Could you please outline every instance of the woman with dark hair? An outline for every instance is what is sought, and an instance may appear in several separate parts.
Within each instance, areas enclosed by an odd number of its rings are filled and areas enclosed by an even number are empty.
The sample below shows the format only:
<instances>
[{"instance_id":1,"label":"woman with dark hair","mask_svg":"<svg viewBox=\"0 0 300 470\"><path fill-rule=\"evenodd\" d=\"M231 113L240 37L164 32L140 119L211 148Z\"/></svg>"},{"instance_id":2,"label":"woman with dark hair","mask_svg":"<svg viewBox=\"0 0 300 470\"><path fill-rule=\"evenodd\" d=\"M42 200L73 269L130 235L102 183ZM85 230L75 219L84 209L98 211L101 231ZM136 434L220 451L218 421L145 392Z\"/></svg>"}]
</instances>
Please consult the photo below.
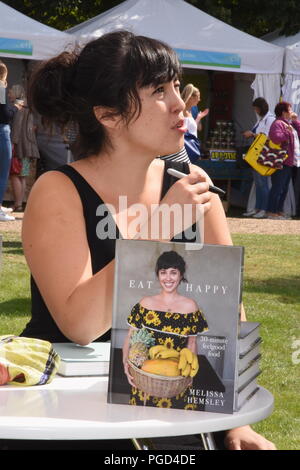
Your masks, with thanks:
<instances>
[{"instance_id":1,"label":"woman with dark hair","mask_svg":"<svg viewBox=\"0 0 300 470\"><path fill-rule=\"evenodd\" d=\"M184 164L175 166L190 174L178 181L167 174L165 169L175 164L154 158L159 154L169 154L182 148L184 132L183 104L179 89L180 64L174 50L161 42L124 31L117 31L103 36L87 44L80 53L65 52L41 65L33 75L28 95L28 101L32 108L51 124L55 122L63 126L73 122L78 124L77 161L63 166L57 171L49 171L37 180L29 196L23 223L23 239L25 254L32 273L32 318L22 334L46 338L52 342L73 341L82 344L109 338L114 264L115 236L107 237L98 230L105 216L115 228L116 236L129 237L128 222L132 219L129 206L139 203L144 205L149 215L149 231L143 234L143 238L151 238L151 209L154 204L200 204L205 212L206 241L210 243L232 244L220 199L208 191L209 179L203 170ZM123 211L118 198L123 195L127 196L128 209ZM171 226L168 241L174 236ZM41 209L47 206L47 217ZM107 206L115 209L108 212Z\"/></svg>"},{"instance_id":2,"label":"woman with dark hair","mask_svg":"<svg viewBox=\"0 0 300 470\"><path fill-rule=\"evenodd\" d=\"M139 329L146 329L152 336L155 341L155 345L160 345L174 349L178 352L184 348L190 349L192 353L197 354L197 334L208 330L208 326L205 318L194 300L179 294L178 289L181 282L187 282L185 276L186 264L183 258L176 251L168 251L162 253L157 260L155 268L155 272L160 285L160 292L153 296L147 296L134 305L128 318L129 330L123 346L123 360L124 370L130 384L135 388L135 385L128 369L128 359L130 339L133 333ZM192 408L185 402L184 395L179 398L167 399L168 406L173 407L180 402L182 408ZM161 401L155 397L147 396L146 405L161 407ZM131 398L131 404L144 404L144 397L135 393Z\"/></svg>"},{"instance_id":3,"label":"woman with dark hair","mask_svg":"<svg viewBox=\"0 0 300 470\"><path fill-rule=\"evenodd\" d=\"M90 42L79 52L66 52L42 64L33 76L28 97L32 109L41 115L45 121L65 126L72 122L78 126L77 161L45 173L37 180L30 193L24 217L22 237L25 256L31 271L32 317L22 334L55 342L74 342L80 344L109 340L112 319L115 243L115 237L151 239L151 223L153 219L153 208L171 207L174 203L202 209L193 213L194 218L191 223L196 222L200 214L204 214L204 243L232 245L223 207L218 196L209 192L210 179L203 170L195 166L159 160L157 155L167 155L181 150L184 144L184 104L180 96L180 63L174 51L162 42L125 31L115 31ZM247 426L228 432L231 448L247 445L269 448L270 444ZM128 229L137 204L144 208L144 220L139 220L139 232L133 233ZM178 234L178 220L172 219L168 235L160 236L160 240L171 240ZM179 180L167 174L167 170L170 166L188 174ZM112 230L104 231L108 225Z\"/></svg>"},{"instance_id":4,"label":"woman with dark hair","mask_svg":"<svg viewBox=\"0 0 300 470\"><path fill-rule=\"evenodd\" d=\"M283 209L284 203L288 190L289 184L291 180L293 167L296 163L299 157L300 153L299 139L300 135L300 122L298 119L297 114L292 111L292 107L290 103L282 101L276 105L275 110L276 119L270 127L269 136L274 143L279 144L282 148L287 150L288 156L283 163L283 168L273 173L271 177L272 185L269 195L268 210L268 218L277 220L290 218L284 214Z\"/></svg>"},{"instance_id":5,"label":"woman with dark hair","mask_svg":"<svg viewBox=\"0 0 300 470\"><path fill-rule=\"evenodd\" d=\"M169 252L164 252L161 254L157 260L155 270L157 277L159 276L159 271L163 269L167 269L171 267L178 270L182 278L181 280L184 282L188 282L187 281L184 276L186 268L186 264L183 258L177 252L173 251L167 251Z\"/></svg>"},{"instance_id":6,"label":"woman with dark hair","mask_svg":"<svg viewBox=\"0 0 300 470\"><path fill-rule=\"evenodd\" d=\"M260 218L266 217L267 207L268 209L269 189L269 176L263 176L253 169L252 171L255 184L255 190L256 194L255 203L255 208L250 210L242 215L247 217ZM258 117L257 121L252 130L248 130L243 133L244 137L249 138L255 138L257 134L262 133L268 135L270 127L275 118L275 117L269 110L269 106L266 100L262 97L258 97L252 103L254 110Z\"/></svg>"}]
</instances>

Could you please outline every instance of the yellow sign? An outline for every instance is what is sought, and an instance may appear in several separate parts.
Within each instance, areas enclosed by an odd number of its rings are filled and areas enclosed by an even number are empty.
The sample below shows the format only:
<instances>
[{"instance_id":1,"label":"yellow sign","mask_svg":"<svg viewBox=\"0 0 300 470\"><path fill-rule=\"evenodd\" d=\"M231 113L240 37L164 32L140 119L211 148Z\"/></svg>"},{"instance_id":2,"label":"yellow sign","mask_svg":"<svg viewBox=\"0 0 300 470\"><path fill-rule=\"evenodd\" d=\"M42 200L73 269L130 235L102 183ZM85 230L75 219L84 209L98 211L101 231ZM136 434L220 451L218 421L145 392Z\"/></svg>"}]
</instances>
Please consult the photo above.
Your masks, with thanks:
<instances>
[{"instance_id":1,"label":"yellow sign","mask_svg":"<svg viewBox=\"0 0 300 470\"><path fill-rule=\"evenodd\" d=\"M214 160L231 161L236 160L236 151L232 150L210 150L210 157L213 161Z\"/></svg>"}]
</instances>

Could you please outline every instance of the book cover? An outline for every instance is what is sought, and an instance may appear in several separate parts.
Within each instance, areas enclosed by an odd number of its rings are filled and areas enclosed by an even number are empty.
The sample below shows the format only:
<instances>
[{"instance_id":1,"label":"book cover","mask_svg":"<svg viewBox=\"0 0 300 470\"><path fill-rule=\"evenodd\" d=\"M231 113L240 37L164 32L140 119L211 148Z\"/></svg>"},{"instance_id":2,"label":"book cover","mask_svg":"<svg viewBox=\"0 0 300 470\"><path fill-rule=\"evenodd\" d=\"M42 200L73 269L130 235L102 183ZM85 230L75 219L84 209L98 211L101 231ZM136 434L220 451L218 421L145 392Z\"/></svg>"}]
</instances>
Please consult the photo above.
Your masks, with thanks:
<instances>
[{"instance_id":1,"label":"book cover","mask_svg":"<svg viewBox=\"0 0 300 470\"><path fill-rule=\"evenodd\" d=\"M251 348L253 344L257 341L260 336L260 323L258 322L250 322L246 321L248 322L241 322L240 326L239 339L239 353L242 355Z\"/></svg>"},{"instance_id":2,"label":"book cover","mask_svg":"<svg viewBox=\"0 0 300 470\"><path fill-rule=\"evenodd\" d=\"M260 360L261 356L260 354L252 360L243 371L240 372L238 376L238 380L237 385L238 389L242 388L245 384L257 377L261 372L260 367Z\"/></svg>"},{"instance_id":3,"label":"book cover","mask_svg":"<svg viewBox=\"0 0 300 470\"><path fill-rule=\"evenodd\" d=\"M251 346L246 352L239 355L239 372L241 372L249 365L251 361L257 357L260 353L261 345L263 340L259 337Z\"/></svg>"},{"instance_id":4,"label":"book cover","mask_svg":"<svg viewBox=\"0 0 300 470\"><path fill-rule=\"evenodd\" d=\"M259 389L259 387L257 383L256 382L255 378L252 378L238 390L236 405L236 409L239 410L248 400L252 398Z\"/></svg>"},{"instance_id":5,"label":"book cover","mask_svg":"<svg viewBox=\"0 0 300 470\"><path fill-rule=\"evenodd\" d=\"M108 391L108 402L113 403L227 413L233 413L238 376L238 342L243 264L243 248L235 246L199 245L188 250L189 245L174 242L164 243L151 241L117 240L116 247L111 356Z\"/></svg>"},{"instance_id":6,"label":"book cover","mask_svg":"<svg viewBox=\"0 0 300 470\"><path fill-rule=\"evenodd\" d=\"M58 370L58 374L65 376L87 376L108 375L109 370L110 352L110 343L94 342L84 346L73 343L54 343L53 346L54 350L58 353L61 359Z\"/></svg>"}]
</instances>

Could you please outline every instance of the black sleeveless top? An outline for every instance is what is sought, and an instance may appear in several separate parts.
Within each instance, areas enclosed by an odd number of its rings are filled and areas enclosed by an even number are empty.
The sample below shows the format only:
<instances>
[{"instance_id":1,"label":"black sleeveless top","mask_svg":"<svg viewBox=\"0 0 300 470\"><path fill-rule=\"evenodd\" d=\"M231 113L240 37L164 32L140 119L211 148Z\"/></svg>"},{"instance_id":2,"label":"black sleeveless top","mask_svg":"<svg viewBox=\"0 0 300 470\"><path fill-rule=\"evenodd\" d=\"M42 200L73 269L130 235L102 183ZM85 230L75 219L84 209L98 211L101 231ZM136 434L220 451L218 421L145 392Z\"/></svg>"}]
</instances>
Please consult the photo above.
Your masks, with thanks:
<instances>
[{"instance_id":1,"label":"black sleeveless top","mask_svg":"<svg viewBox=\"0 0 300 470\"><path fill-rule=\"evenodd\" d=\"M96 216L96 211L99 205L104 204L100 197L84 178L71 166L65 165L55 170L62 172L70 178L78 191L82 203L86 229L88 243L91 255L92 269L94 275L115 258L115 239L109 238L103 239L97 238L96 228L97 224L105 217L111 218L110 222L116 227L116 238L121 238L117 227L109 211L100 216ZM20 336L37 338L47 340L51 342L70 342L59 329L53 319L32 276L31 277L31 289L32 315L31 319ZM165 165L162 188L161 199L163 198L168 190L174 183L177 179L166 172L167 168L174 168L187 174L189 173L189 165L185 162L174 162L165 160ZM106 341L110 339L110 331L109 331L94 341ZM175 241L187 241L191 242L191 239L187 240L183 236L181 240Z\"/></svg>"}]
</instances>

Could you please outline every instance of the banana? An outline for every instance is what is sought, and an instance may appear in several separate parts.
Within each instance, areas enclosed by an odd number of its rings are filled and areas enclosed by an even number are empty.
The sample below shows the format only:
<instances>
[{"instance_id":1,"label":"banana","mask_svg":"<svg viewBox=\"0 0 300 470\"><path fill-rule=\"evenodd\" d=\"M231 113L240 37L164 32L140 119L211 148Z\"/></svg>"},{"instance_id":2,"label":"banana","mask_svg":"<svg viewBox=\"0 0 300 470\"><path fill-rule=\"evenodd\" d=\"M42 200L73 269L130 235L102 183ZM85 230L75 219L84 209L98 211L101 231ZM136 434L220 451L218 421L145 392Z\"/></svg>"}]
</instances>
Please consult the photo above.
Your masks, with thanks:
<instances>
[{"instance_id":1,"label":"banana","mask_svg":"<svg viewBox=\"0 0 300 470\"><path fill-rule=\"evenodd\" d=\"M196 375L198 372L199 368L199 364L197 355L195 353L192 364L191 365L191 371L190 376L192 377L196 376Z\"/></svg>"},{"instance_id":2,"label":"banana","mask_svg":"<svg viewBox=\"0 0 300 470\"><path fill-rule=\"evenodd\" d=\"M191 377L195 377L198 372L199 368L199 364L195 369L191 369L190 376Z\"/></svg>"},{"instance_id":3,"label":"banana","mask_svg":"<svg viewBox=\"0 0 300 470\"><path fill-rule=\"evenodd\" d=\"M188 363L191 364L193 360L193 354L191 350L187 348L183 348L181 351L182 354L185 354L186 358Z\"/></svg>"},{"instance_id":4,"label":"banana","mask_svg":"<svg viewBox=\"0 0 300 470\"><path fill-rule=\"evenodd\" d=\"M181 375L185 377L189 376L191 372L191 365L189 364L187 364L185 368L182 370Z\"/></svg>"},{"instance_id":5,"label":"banana","mask_svg":"<svg viewBox=\"0 0 300 470\"><path fill-rule=\"evenodd\" d=\"M193 360L191 364L191 368L193 369L197 369L195 368L199 367L198 364L198 359L197 355L193 353Z\"/></svg>"},{"instance_id":6,"label":"banana","mask_svg":"<svg viewBox=\"0 0 300 470\"><path fill-rule=\"evenodd\" d=\"M161 351L165 350L167 348L163 345L154 345L156 346L152 346L149 350L149 353L150 359L155 359L158 353Z\"/></svg>"},{"instance_id":7,"label":"banana","mask_svg":"<svg viewBox=\"0 0 300 470\"><path fill-rule=\"evenodd\" d=\"M170 348L167 348L164 350L159 351L156 355L156 358L166 359L167 358L178 358L179 356L179 352L174 349Z\"/></svg>"},{"instance_id":8,"label":"banana","mask_svg":"<svg viewBox=\"0 0 300 470\"><path fill-rule=\"evenodd\" d=\"M178 357L180 357L178 367L180 370L184 370L187 364L187 360L185 355L186 354L182 353L182 349L180 352L180 356Z\"/></svg>"}]
</instances>

